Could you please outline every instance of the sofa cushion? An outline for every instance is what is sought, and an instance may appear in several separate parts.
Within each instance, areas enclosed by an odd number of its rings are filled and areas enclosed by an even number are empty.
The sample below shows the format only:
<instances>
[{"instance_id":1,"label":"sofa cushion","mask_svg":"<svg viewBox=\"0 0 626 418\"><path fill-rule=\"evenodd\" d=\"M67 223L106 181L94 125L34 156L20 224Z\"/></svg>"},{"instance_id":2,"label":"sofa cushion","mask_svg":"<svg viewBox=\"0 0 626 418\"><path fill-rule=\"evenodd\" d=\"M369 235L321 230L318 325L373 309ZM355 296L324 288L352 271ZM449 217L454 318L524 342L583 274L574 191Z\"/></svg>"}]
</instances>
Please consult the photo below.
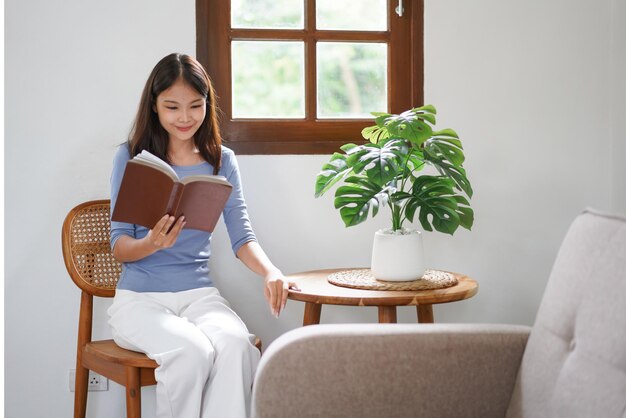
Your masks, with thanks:
<instances>
[{"instance_id":1,"label":"sofa cushion","mask_svg":"<svg viewBox=\"0 0 626 418\"><path fill-rule=\"evenodd\" d=\"M524 354L506 417L626 417L626 218L607 215L588 210L577 218L570 228L559 251Z\"/></svg>"}]
</instances>

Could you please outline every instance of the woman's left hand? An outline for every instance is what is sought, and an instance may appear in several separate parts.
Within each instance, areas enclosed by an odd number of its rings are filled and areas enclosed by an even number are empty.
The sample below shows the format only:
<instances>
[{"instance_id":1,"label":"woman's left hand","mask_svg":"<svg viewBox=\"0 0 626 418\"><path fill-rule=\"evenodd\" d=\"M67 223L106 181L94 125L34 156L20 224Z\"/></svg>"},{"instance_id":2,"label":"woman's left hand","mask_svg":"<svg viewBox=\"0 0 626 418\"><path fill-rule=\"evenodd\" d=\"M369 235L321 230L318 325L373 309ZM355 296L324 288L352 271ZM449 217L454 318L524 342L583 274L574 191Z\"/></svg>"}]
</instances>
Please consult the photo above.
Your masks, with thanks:
<instances>
[{"instance_id":1,"label":"woman's left hand","mask_svg":"<svg viewBox=\"0 0 626 418\"><path fill-rule=\"evenodd\" d=\"M287 282L285 277L281 274L274 274L265 278L264 295L274 316L277 318L285 307L289 290L292 290L301 291L294 282Z\"/></svg>"}]
</instances>

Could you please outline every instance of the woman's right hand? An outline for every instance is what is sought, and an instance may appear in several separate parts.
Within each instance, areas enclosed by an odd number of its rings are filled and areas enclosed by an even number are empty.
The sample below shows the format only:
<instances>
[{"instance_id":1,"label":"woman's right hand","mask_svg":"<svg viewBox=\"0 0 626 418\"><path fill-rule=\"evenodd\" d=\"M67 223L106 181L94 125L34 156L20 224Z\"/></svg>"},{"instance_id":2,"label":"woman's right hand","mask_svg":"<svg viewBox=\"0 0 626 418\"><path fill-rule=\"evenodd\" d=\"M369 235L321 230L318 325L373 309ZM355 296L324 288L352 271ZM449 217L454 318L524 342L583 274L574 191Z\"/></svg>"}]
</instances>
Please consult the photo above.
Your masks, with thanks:
<instances>
[{"instance_id":1,"label":"woman's right hand","mask_svg":"<svg viewBox=\"0 0 626 418\"><path fill-rule=\"evenodd\" d=\"M183 215L175 222L174 216L164 215L148 233L144 238L136 239L128 235L121 235L113 247L113 255L119 262L133 262L144 258L153 254L162 249L168 248L174 245L185 223Z\"/></svg>"},{"instance_id":2,"label":"woman's right hand","mask_svg":"<svg viewBox=\"0 0 626 418\"><path fill-rule=\"evenodd\" d=\"M185 223L184 216L182 216L175 222L175 217L165 214L148 233L145 238L149 244L157 250L168 248L173 246L181 232Z\"/></svg>"}]
</instances>

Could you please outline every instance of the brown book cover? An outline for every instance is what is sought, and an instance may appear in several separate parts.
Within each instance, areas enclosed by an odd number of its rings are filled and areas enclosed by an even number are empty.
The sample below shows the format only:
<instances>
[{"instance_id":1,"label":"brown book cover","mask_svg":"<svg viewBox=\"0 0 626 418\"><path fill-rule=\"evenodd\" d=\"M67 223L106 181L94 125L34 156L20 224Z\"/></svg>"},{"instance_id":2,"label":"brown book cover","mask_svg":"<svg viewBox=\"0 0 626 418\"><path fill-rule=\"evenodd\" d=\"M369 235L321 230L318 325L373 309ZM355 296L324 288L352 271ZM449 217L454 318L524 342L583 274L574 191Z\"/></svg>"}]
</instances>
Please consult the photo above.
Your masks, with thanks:
<instances>
[{"instance_id":1,"label":"brown book cover","mask_svg":"<svg viewBox=\"0 0 626 418\"><path fill-rule=\"evenodd\" d=\"M140 154L127 163L112 216L113 221L126 222L140 225L150 229L166 214L172 215L177 219L184 214L186 223L185 228L195 229L212 232L223 210L232 190L232 185L222 176L201 175L189 176L180 181L172 168L168 164L146 151Z\"/></svg>"}]
</instances>

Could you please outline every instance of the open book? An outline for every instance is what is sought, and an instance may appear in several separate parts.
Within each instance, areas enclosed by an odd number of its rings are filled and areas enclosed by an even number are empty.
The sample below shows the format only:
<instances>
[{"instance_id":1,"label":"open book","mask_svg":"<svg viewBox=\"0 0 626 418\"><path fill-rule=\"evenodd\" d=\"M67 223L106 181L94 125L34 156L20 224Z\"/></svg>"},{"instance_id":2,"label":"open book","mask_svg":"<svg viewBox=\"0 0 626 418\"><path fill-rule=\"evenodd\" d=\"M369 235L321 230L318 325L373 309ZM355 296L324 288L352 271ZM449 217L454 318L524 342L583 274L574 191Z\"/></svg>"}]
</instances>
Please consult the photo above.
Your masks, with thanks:
<instances>
[{"instance_id":1,"label":"open book","mask_svg":"<svg viewBox=\"0 0 626 418\"><path fill-rule=\"evenodd\" d=\"M209 232L213 231L232 189L232 185L223 176L205 175L199 175L189 176L181 180L171 166L156 156L144 150L127 163L112 216L113 221L126 222L140 225L150 229L166 214L172 215L177 219L184 214L186 223L185 228L197 229Z\"/></svg>"}]
</instances>

